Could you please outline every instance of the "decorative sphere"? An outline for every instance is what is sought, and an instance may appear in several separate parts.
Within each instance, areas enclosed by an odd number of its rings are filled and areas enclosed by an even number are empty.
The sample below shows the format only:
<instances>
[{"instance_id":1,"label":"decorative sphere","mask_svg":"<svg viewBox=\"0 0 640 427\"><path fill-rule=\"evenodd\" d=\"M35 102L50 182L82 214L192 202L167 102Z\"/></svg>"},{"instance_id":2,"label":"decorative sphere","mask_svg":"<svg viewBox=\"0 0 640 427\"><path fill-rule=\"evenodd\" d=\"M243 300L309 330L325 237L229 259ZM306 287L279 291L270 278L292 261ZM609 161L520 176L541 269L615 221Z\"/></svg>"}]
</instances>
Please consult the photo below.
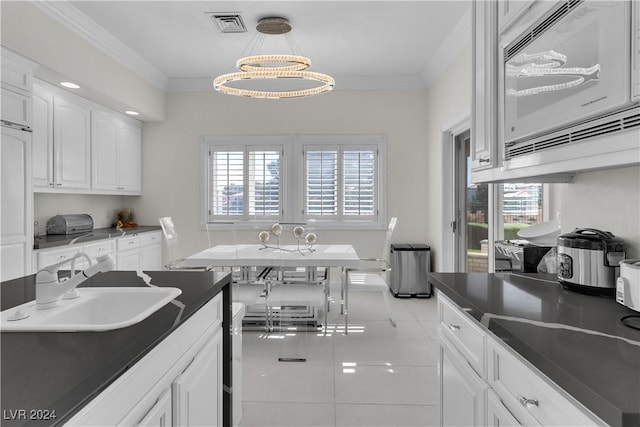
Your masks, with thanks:
<instances>
[{"instance_id":1,"label":"decorative sphere","mask_svg":"<svg viewBox=\"0 0 640 427\"><path fill-rule=\"evenodd\" d=\"M317 237L315 233L308 233L305 238L307 244L312 245L316 243L317 241Z\"/></svg>"},{"instance_id":2,"label":"decorative sphere","mask_svg":"<svg viewBox=\"0 0 640 427\"><path fill-rule=\"evenodd\" d=\"M276 223L272 225L271 229L271 233L277 236L281 235L282 231L283 230L281 225L278 223Z\"/></svg>"},{"instance_id":3,"label":"decorative sphere","mask_svg":"<svg viewBox=\"0 0 640 427\"><path fill-rule=\"evenodd\" d=\"M258 234L258 238L262 243L266 243L269 239L270 237L270 233L267 231L262 231Z\"/></svg>"},{"instance_id":4,"label":"decorative sphere","mask_svg":"<svg viewBox=\"0 0 640 427\"><path fill-rule=\"evenodd\" d=\"M292 231L294 236L297 238L301 238L304 235L305 231L304 227L300 226L295 226Z\"/></svg>"}]
</instances>

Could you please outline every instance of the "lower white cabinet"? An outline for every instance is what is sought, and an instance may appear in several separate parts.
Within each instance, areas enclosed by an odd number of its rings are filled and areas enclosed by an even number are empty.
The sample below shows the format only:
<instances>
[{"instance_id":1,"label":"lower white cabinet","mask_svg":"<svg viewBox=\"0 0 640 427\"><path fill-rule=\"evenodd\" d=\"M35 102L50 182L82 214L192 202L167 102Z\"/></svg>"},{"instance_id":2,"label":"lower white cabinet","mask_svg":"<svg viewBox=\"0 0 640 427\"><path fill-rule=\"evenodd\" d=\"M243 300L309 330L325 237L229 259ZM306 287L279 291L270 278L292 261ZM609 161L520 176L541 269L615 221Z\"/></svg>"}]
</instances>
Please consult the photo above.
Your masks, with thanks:
<instances>
[{"instance_id":1,"label":"lower white cabinet","mask_svg":"<svg viewBox=\"0 0 640 427\"><path fill-rule=\"evenodd\" d=\"M440 353L440 374L439 383L441 395L440 408L440 425L445 426L567 426L601 426L606 424L529 363L483 327L439 291L438 296L438 306Z\"/></svg>"},{"instance_id":2,"label":"lower white cabinet","mask_svg":"<svg viewBox=\"0 0 640 427\"><path fill-rule=\"evenodd\" d=\"M441 337L440 355L441 377L440 385L441 407L441 426L481 426L485 424L486 393L488 386L470 367L468 363L458 354L448 342L446 338Z\"/></svg>"},{"instance_id":3,"label":"lower white cabinet","mask_svg":"<svg viewBox=\"0 0 640 427\"><path fill-rule=\"evenodd\" d=\"M157 271L162 269L162 236L160 231L152 231L129 236L120 237L115 239L107 239L95 241L91 243L70 245L49 249L36 250L37 255L36 271L50 265L70 258L79 253L86 253L93 263L99 255L110 254L116 263L116 270L129 271L145 270L150 271ZM84 269L89 265L84 259L78 259L75 269Z\"/></svg>"},{"instance_id":4,"label":"lower white cabinet","mask_svg":"<svg viewBox=\"0 0 640 427\"><path fill-rule=\"evenodd\" d=\"M222 426L223 409L222 302L222 293L215 297L129 369L75 415L65 426L199 426Z\"/></svg>"},{"instance_id":5,"label":"lower white cabinet","mask_svg":"<svg viewBox=\"0 0 640 427\"><path fill-rule=\"evenodd\" d=\"M222 426L222 388L218 385L222 383L222 334L219 330L214 338L207 343L184 372L179 377L175 379L172 385L172 397L173 405L172 410L174 426Z\"/></svg>"}]
</instances>

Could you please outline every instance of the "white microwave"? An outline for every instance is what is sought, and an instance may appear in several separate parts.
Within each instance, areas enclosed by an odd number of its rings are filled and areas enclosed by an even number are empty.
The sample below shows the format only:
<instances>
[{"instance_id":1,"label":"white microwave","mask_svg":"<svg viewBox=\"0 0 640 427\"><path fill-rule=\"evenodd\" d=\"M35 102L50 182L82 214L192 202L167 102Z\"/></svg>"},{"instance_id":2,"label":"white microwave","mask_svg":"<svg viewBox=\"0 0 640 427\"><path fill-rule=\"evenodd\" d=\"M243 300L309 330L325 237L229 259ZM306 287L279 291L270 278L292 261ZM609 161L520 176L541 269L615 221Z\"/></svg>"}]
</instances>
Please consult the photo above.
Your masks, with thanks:
<instances>
[{"instance_id":1,"label":"white microwave","mask_svg":"<svg viewBox=\"0 0 640 427\"><path fill-rule=\"evenodd\" d=\"M556 134L550 140L550 147L556 143L558 130L602 118L613 113L636 106L640 99L640 30L638 6L627 0L602 1L582 0L568 0L560 2L523 32L501 47L500 85L503 141L507 149L506 160L510 153L517 155L520 145L527 146L531 140L546 141L544 135ZM530 149L521 149L526 154Z\"/></svg>"}]
</instances>

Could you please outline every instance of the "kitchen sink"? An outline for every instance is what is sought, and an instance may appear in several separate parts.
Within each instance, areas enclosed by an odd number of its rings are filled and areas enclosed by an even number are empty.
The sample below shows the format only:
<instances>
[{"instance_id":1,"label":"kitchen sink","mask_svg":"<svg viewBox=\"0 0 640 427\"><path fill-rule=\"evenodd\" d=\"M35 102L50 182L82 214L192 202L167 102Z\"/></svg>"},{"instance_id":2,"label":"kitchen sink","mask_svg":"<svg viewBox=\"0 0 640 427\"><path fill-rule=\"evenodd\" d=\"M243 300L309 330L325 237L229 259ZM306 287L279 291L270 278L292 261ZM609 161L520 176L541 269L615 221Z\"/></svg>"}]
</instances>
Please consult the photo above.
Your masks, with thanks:
<instances>
[{"instance_id":1,"label":"kitchen sink","mask_svg":"<svg viewBox=\"0 0 640 427\"><path fill-rule=\"evenodd\" d=\"M36 302L32 301L1 312L1 331L6 332L41 332L54 331L63 332L86 331L104 331L122 328L133 325L143 320L164 306L182 293L179 288L165 287L93 287L91 288L77 288L80 297L72 299L60 299L55 307L42 310L36 309Z\"/></svg>"}]
</instances>

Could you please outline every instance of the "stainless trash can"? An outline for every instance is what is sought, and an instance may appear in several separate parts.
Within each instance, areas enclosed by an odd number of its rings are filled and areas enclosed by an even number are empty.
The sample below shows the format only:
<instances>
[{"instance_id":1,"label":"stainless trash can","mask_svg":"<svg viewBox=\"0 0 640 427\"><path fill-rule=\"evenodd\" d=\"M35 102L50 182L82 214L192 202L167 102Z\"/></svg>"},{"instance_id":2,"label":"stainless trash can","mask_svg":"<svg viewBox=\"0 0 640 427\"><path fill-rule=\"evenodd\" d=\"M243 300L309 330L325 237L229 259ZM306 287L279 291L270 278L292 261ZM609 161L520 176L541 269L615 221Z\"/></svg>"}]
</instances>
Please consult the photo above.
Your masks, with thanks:
<instances>
[{"instance_id":1,"label":"stainless trash can","mask_svg":"<svg viewBox=\"0 0 640 427\"><path fill-rule=\"evenodd\" d=\"M428 280L428 274L430 271L430 246L423 244L392 244L390 251L391 274L390 275L390 291L396 297L430 297L432 294L431 286Z\"/></svg>"}]
</instances>

